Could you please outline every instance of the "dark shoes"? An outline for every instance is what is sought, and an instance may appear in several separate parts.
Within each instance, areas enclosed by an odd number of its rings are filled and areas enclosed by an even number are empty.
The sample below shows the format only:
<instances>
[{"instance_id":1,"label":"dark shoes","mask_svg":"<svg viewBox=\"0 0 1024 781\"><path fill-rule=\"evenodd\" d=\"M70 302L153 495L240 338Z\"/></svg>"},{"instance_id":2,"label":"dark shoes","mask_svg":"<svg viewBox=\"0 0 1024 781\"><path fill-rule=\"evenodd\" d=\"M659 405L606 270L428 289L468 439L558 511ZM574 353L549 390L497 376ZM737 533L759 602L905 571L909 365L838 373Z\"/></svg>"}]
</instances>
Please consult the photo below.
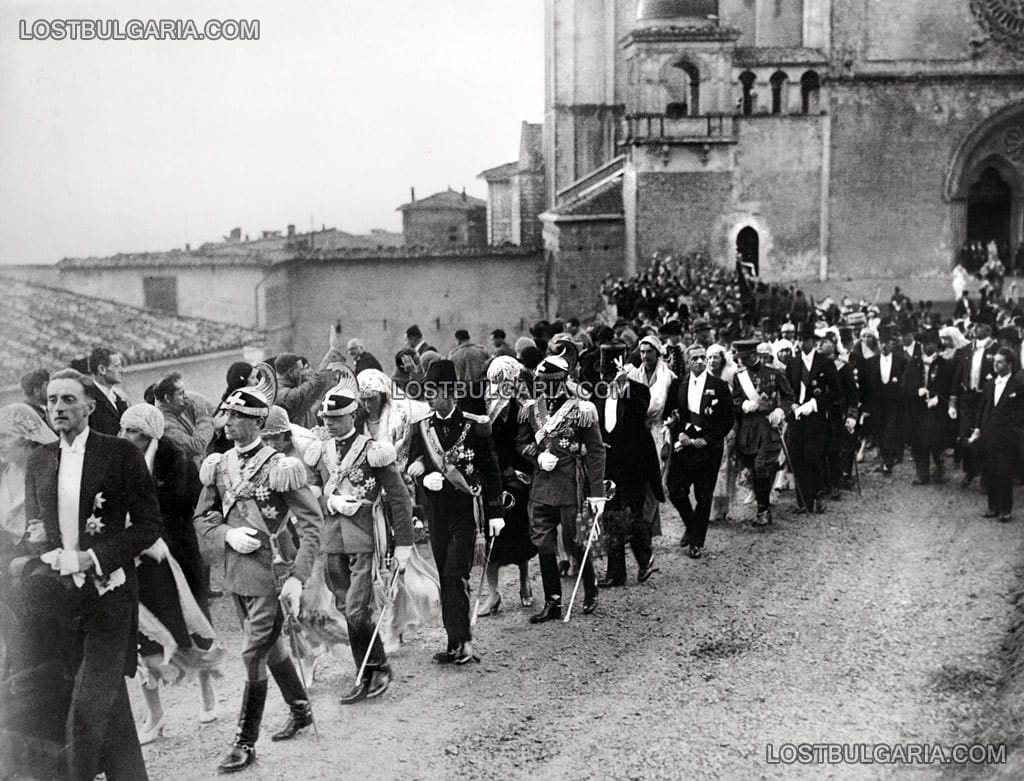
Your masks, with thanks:
<instances>
[{"instance_id":1,"label":"dark shoes","mask_svg":"<svg viewBox=\"0 0 1024 781\"><path fill-rule=\"evenodd\" d=\"M764 509L762 510L758 510L755 518L753 522L754 526L763 527L772 524L772 515L770 509Z\"/></svg>"},{"instance_id":2,"label":"dark shoes","mask_svg":"<svg viewBox=\"0 0 1024 781\"><path fill-rule=\"evenodd\" d=\"M462 666L471 663L480 663L480 657L475 654L466 651L464 647L461 647L456 653L453 662L455 665Z\"/></svg>"},{"instance_id":3,"label":"dark shoes","mask_svg":"<svg viewBox=\"0 0 1024 781\"><path fill-rule=\"evenodd\" d=\"M544 605L540 612L530 617L530 623L537 624L553 620L557 620L561 618L561 606L560 601L554 601L549 599L545 601Z\"/></svg>"},{"instance_id":4,"label":"dark shoes","mask_svg":"<svg viewBox=\"0 0 1024 781\"><path fill-rule=\"evenodd\" d=\"M568 577L570 570L570 562L567 560L561 560L558 564L559 570L561 577Z\"/></svg>"},{"instance_id":5,"label":"dark shoes","mask_svg":"<svg viewBox=\"0 0 1024 781\"><path fill-rule=\"evenodd\" d=\"M1008 523L1012 521L1012 516L1009 514L1006 514L999 516L999 521L1003 523Z\"/></svg>"},{"instance_id":6,"label":"dark shoes","mask_svg":"<svg viewBox=\"0 0 1024 781\"><path fill-rule=\"evenodd\" d=\"M344 705L353 704L366 699L373 699L383 694L389 687L392 678L390 667L382 667L367 672L361 681L354 686L349 692L340 698L340 703Z\"/></svg>"},{"instance_id":7,"label":"dark shoes","mask_svg":"<svg viewBox=\"0 0 1024 781\"><path fill-rule=\"evenodd\" d=\"M448 649L448 650L434 654L433 659L436 663L443 664L449 664L454 662L457 651L454 649Z\"/></svg>"},{"instance_id":8,"label":"dark shoes","mask_svg":"<svg viewBox=\"0 0 1024 781\"><path fill-rule=\"evenodd\" d=\"M218 772L222 774L237 772L251 765L256 759L256 754L254 746L239 742L231 746L221 759L218 768Z\"/></svg>"},{"instance_id":9,"label":"dark shoes","mask_svg":"<svg viewBox=\"0 0 1024 781\"><path fill-rule=\"evenodd\" d=\"M621 587L625 585L625 580L608 577L597 580L597 586L600 588L604 588Z\"/></svg>"},{"instance_id":10,"label":"dark shoes","mask_svg":"<svg viewBox=\"0 0 1024 781\"><path fill-rule=\"evenodd\" d=\"M687 534L684 534L680 541L680 546L685 548L692 544Z\"/></svg>"},{"instance_id":11,"label":"dark shoes","mask_svg":"<svg viewBox=\"0 0 1024 781\"><path fill-rule=\"evenodd\" d=\"M281 741L291 739L301 730L313 724L313 715L311 706L308 702L300 701L291 705L291 711L288 719L279 731L270 736L272 741Z\"/></svg>"},{"instance_id":12,"label":"dark shoes","mask_svg":"<svg viewBox=\"0 0 1024 781\"><path fill-rule=\"evenodd\" d=\"M652 555L646 566L639 571L638 576L638 582L641 583L646 582L655 572L659 571L655 563L654 555Z\"/></svg>"},{"instance_id":13,"label":"dark shoes","mask_svg":"<svg viewBox=\"0 0 1024 781\"><path fill-rule=\"evenodd\" d=\"M697 559L701 558L702 554L702 547L695 545L690 545L687 554L691 559Z\"/></svg>"},{"instance_id":14,"label":"dark shoes","mask_svg":"<svg viewBox=\"0 0 1024 781\"><path fill-rule=\"evenodd\" d=\"M597 593L585 596L582 611L584 615L588 615L593 614L596 610L598 602Z\"/></svg>"}]
</instances>

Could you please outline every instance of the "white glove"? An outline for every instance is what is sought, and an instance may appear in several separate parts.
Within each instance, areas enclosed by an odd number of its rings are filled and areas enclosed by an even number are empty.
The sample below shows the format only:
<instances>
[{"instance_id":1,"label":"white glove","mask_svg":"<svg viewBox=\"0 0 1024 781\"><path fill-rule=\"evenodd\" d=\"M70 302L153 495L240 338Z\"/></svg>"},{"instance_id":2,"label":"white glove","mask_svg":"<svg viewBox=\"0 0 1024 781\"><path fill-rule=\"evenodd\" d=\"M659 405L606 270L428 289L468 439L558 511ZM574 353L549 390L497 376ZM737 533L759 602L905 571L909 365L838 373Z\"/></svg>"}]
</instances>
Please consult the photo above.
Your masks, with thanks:
<instances>
[{"instance_id":1,"label":"white glove","mask_svg":"<svg viewBox=\"0 0 1024 781\"><path fill-rule=\"evenodd\" d=\"M290 576L284 583L281 589L280 596L280 600L288 611L295 617L298 617L302 592L303 588L302 584L295 576Z\"/></svg>"},{"instance_id":2,"label":"white glove","mask_svg":"<svg viewBox=\"0 0 1024 781\"><path fill-rule=\"evenodd\" d=\"M332 513L339 514L349 517L355 514L363 504L359 500L347 495L334 495L327 498L327 504L328 508Z\"/></svg>"},{"instance_id":3,"label":"white glove","mask_svg":"<svg viewBox=\"0 0 1024 781\"><path fill-rule=\"evenodd\" d=\"M928 394L928 392L926 388L919 388L918 394L920 398L927 398Z\"/></svg>"},{"instance_id":4,"label":"white glove","mask_svg":"<svg viewBox=\"0 0 1024 781\"><path fill-rule=\"evenodd\" d=\"M425 473L425 468L422 460L418 459L415 461L410 463L405 472L415 479L421 476Z\"/></svg>"},{"instance_id":5,"label":"white glove","mask_svg":"<svg viewBox=\"0 0 1024 781\"><path fill-rule=\"evenodd\" d=\"M948 408L948 415L950 419L954 421L958 419L958 412L956 407L951 404Z\"/></svg>"},{"instance_id":6,"label":"white glove","mask_svg":"<svg viewBox=\"0 0 1024 781\"><path fill-rule=\"evenodd\" d=\"M971 434L968 440L968 443L972 443L980 439L980 429L974 429Z\"/></svg>"},{"instance_id":7,"label":"white glove","mask_svg":"<svg viewBox=\"0 0 1024 781\"><path fill-rule=\"evenodd\" d=\"M768 416L768 420L771 426L776 427L780 426L784 420L785 414L781 408L776 408L770 412Z\"/></svg>"},{"instance_id":8,"label":"white glove","mask_svg":"<svg viewBox=\"0 0 1024 781\"><path fill-rule=\"evenodd\" d=\"M754 400L746 400L742 402L741 408L744 413L751 413L757 411L759 407L759 402Z\"/></svg>"},{"instance_id":9,"label":"white glove","mask_svg":"<svg viewBox=\"0 0 1024 781\"><path fill-rule=\"evenodd\" d=\"M816 399L812 398L804 403L801 407L803 416L809 415L817 412L818 408Z\"/></svg>"},{"instance_id":10,"label":"white glove","mask_svg":"<svg viewBox=\"0 0 1024 781\"><path fill-rule=\"evenodd\" d=\"M423 485L425 489L434 492L441 491L444 485L444 478L440 473L436 471L426 475L423 479Z\"/></svg>"},{"instance_id":11,"label":"white glove","mask_svg":"<svg viewBox=\"0 0 1024 781\"><path fill-rule=\"evenodd\" d=\"M603 511L605 505L607 501L607 497L588 497L587 501L594 515L600 515Z\"/></svg>"},{"instance_id":12,"label":"white glove","mask_svg":"<svg viewBox=\"0 0 1024 781\"><path fill-rule=\"evenodd\" d=\"M937 396L929 397L926 403L928 409L935 408L938 404L939 400Z\"/></svg>"},{"instance_id":13,"label":"white glove","mask_svg":"<svg viewBox=\"0 0 1024 781\"><path fill-rule=\"evenodd\" d=\"M545 451L538 456L538 464L543 471L552 471L558 466L558 457L549 451Z\"/></svg>"},{"instance_id":14,"label":"white glove","mask_svg":"<svg viewBox=\"0 0 1024 781\"><path fill-rule=\"evenodd\" d=\"M504 518L496 517L488 520L490 535L494 537L499 535L505 526Z\"/></svg>"},{"instance_id":15,"label":"white glove","mask_svg":"<svg viewBox=\"0 0 1024 781\"><path fill-rule=\"evenodd\" d=\"M226 532L225 541L232 549L241 554L249 554L259 549L261 544L257 536L257 531L249 527L232 527Z\"/></svg>"},{"instance_id":16,"label":"white glove","mask_svg":"<svg viewBox=\"0 0 1024 781\"><path fill-rule=\"evenodd\" d=\"M396 546L394 552L394 557L397 563L399 571L404 571L409 560L412 554L412 546Z\"/></svg>"}]
</instances>

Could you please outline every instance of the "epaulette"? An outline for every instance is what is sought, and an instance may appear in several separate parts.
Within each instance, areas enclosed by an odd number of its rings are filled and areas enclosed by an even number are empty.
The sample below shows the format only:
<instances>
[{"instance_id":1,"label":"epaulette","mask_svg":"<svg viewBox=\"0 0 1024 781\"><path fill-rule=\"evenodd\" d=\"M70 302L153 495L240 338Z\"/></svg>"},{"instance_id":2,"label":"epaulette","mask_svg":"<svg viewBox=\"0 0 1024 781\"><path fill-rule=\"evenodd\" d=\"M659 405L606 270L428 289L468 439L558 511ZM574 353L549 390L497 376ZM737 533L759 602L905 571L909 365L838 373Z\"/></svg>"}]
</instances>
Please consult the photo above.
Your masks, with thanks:
<instances>
[{"instance_id":1,"label":"epaulette","mask_svg":"<svg viewBox=\"0 0 1024 781\"><path fill-rule=\"evenodd\" d=\"M303 455L303 460L305 464L311 467L315 467L321 458L323 446L321 439L313 439L307 446Z\"/></svg>"},{"instance_id":2,"label":"epaulette","mask_svg":"<svg viewBox=\"0 0 1024 781\"><path fill-rule=\"evenodd\" d=\"M281 455L271 457L268 473L268 484L270 489L274 491L291 491L303 487L308 482L308 475L302 462L297 458Z\"/></svg>"},{"instance_id":3,"label":"epaulette","mask_svg":"<svg viewBox=\"0 0 1024 781\"><path fill-rule=\"evenodd\" d=\"M212 453L203 462L199 471L199 475L202 485L207 486L214 485L216 480L216 471L222 457L222 453Z\"/></svg>"},{"instance_id":4,"label":"epaulette","mask_svg":"<svg viewBox=\"0 0 1024 781\"><path fill-rule=\"evenodd\" d=\"M594 403L586 400L579 400L577 403L577 420L579 425L583 427L589 427L595 424L598 420L598 412Z\"/></svg>"},{"instance_id":5,"label":"epaulette","mask_svg":"<svg viewBox=\"0 0 1024 781\"><path fill-rule=\"evenodd\" d=\"M463 417L474 424L474 433L483 436L491 436L491 426L489 418L485 415L480 415L473 413L463 412Z\"/></svg>"},{"instance_id":6,"label":"epaulette","mask_svg":"<svg viewBox=\"0 0 1024 781\"><path fill-rule=\"evenodd\" d=\"M397 452L393 444L389 442L380 442L374 441L369 444L366 450L366 456L367 462L370 467L377 468L387 466L396 462L397 458Z\"/></svg>"}]
</instances>

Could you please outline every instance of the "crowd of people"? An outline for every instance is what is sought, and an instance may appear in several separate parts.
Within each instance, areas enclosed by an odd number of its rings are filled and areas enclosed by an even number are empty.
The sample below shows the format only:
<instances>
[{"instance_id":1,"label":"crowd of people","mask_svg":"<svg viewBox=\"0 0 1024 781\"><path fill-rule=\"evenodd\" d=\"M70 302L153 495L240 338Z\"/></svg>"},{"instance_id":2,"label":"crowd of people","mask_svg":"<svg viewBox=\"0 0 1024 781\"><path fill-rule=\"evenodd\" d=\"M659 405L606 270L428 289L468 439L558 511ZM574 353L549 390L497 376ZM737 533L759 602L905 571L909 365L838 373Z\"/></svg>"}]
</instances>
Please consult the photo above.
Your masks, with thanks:
<instances>
[{"instance_id":1,"label":"crowd of people","mask_svg":"<svg viewBox=\"0 0 1024 781\"><path fill-rule=\"evenodd\" d=\"M323 639L331 615L351 653L354 685L339 696L346 706L384 695L394 679L381 617L418 572L419 595L438 604L447 641L434 660L457 669L480 661L473 635L478 620L502 611L499 568L516 566L521 607L535 607L530 565L536 560L543 592L531 624L570 619L578 597L583 615L597 614L601 592L628 585L628 547L639 584L659 573L652 540L661 534L660 505L670 501L686 527L679 542L689 559L703 558L711 522L733 518L768 528L779 514L819 514L860 486L861 464L889 477L904 458L913 463L913 486L946 483L955 468L965 489L978 481L988 500L980 515L1008 523L1024 454L1023 311L1004 296L962 297L952 312L895 291L887 304L811 298L795 287L763 284L743 266L728 270L699 257L663 257L636 278L606 280L607 318L585 326L575 319L539 322L513 342L497 327L485 347L460 328L449 351L437 350L413 324L389 374L358 337L343 345L338 324L319 363L286 352L258 365L232 363L219 401L188 392L187 377L168 373L133 405L122 388L124 357L113 347L97 347L84 366L24 375L25 401L0 408L0 557L6 705L1 733L8 756L33 777L146 778L141 746L161 738L167 721L159 695L161 684L197 680L200 723L218 719L214 685L227 658L240 655L245 675L235 733L217 766L220 773L240 771L253 763L271 677L290 710L271 741L290 740L315 723L303 648ZM211 620L210 599L230 598L242 624L242 648L226 648ZM133 727L125 677L136 678L148 715ZM223 566L222 594L209 586L212 565ZM471 598L472 568L480 567L480 587ZM416 549L429 536L429 560Z\"/></svg>"}]
</instances>

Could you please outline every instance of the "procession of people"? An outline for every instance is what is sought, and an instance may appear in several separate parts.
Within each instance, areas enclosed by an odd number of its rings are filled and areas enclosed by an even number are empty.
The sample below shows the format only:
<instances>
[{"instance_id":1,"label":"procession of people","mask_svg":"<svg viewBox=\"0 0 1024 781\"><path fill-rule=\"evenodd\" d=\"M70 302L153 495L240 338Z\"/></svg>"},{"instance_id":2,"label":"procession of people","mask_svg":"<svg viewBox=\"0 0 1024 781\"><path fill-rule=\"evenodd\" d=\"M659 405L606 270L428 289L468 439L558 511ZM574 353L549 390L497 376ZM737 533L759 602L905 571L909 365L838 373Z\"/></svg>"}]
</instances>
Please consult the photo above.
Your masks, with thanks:
<instances>
[{"instance_id":1,"label":"procession of people","mask_svg":"<svg viewBox=\"0 0 1024 781\"><path fill-rule=\"evenodd\" d=\"M148 402L131 405L122 387L125 358L112 346L97 346L86 369L26 374L26 401L0 408L0 551L4 677L49 679L53 697L9 704L3 746L33 777L145 779L143 746L161 738L165 722L159 686L197 679L200 723L218 720L213 686L224 665L241 663L245 671L235 730L222 757L208 759L222 774L241 771L254 762L271 677L290 711L271 741L294 740L316 723L302 640L327 610L338 618L355 674L353 688L335 693L344 706L383 696L395 680L381 627L415 568L436 604L447 641L433 659L454 669L477 663L487 648L474 635L502 606L498 567L517 565L520 601L533 625L572 620L575 605L587 620L600 620L602 595L627 586L672 576L656 558L662 504L670 501L684 523L683 552L696 561L714 546L715 523L745 522L765 533L782 517L796 523L861 490L862 469L890 478L901 461L912 467L914 490L947 482L957 468L963 490L982 489L987 499L978 517L1012 522L1014 488L1024 479L1024 314L1015 302L992 295L949 312L912 302L897 288L888 304L811 299L798 289L761 283L740 264L731 270L696 257L659 257L637 278L606 280L607 313L587 326L574 319L538 322L511 346L497 327L489 351L459 328L447 357L426 342L412 323L389 376L356 336L342 352L338 325L318 366L290 352L258 365L231 364L219 404L187 391L188 378L171 373L146 392ZM210 618L210 566L242 625L242 648L227 648ZM148 716L133 728L125 677L138 679ZM542 586L535 608L531 570L534 560Z\"/></svg>"}]
</instances>

